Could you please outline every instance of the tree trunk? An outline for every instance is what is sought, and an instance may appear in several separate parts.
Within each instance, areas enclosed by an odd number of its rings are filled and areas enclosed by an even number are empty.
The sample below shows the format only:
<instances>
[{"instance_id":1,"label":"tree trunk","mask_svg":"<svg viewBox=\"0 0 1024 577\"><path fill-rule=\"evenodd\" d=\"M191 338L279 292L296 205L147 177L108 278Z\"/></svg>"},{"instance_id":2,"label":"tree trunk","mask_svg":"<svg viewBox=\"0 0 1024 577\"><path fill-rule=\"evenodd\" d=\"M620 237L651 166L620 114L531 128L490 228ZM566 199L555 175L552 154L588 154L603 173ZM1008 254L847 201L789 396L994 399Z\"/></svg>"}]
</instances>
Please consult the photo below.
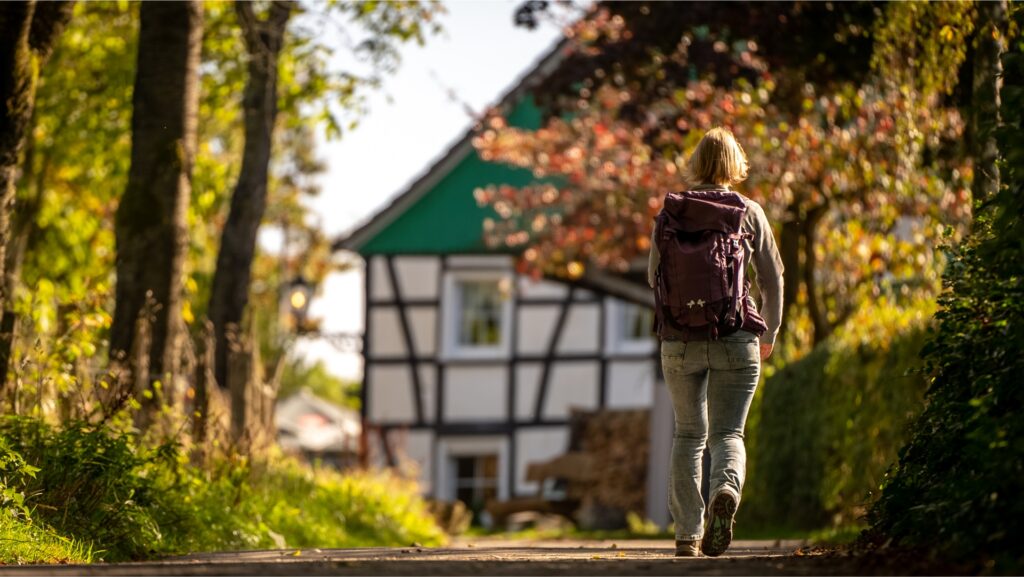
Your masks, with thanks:
<instances>
[{"instance_id":1,"label":"tree trunk","mask_svg":"<svg viewBox=\"0 0 1024 577\"><path fill-rule=\"evenodd\" d=\"M213 360L214 344L213 329L210 322L206 320L196 341L196 358L194 382L193 417L192 422L193 462L198 464L205 463L208 454L207 449L207 441L209 437L210 419L210 396L213 389Z\"/></svg>"},{"instance_id":2,"label":"tree trunk","mask_svg":"<svg viewBox=\"0 0 1024 577\"><path fill-rule=\"evenodd\" d=\"M9 306L9 284L7 280L7 250L9 241L19 160L31 119L39 70L49 55L56 40L72 14L73 2L65 1L43 2L15 1L0 3L0 279L4 280L0 295L0 313ZM4 332L0 340L9 341L12 337L13 319L0 323Z\"/></svg>"},{"instance_id":3,"label":"tree trunk","mask_svg":"<svg viewBox=\"0 0 1024 577\"><path fill-rule=\"evenodd\" d=\"M202 32L202 8L198 0L167 2L145 2L141 4L139 43L133 101L131 166L127 188L118 207L115 223L117 286L110 344L111 360L124 371L122 383L135 382L136 386L149 387L158 379L164 387L173 387L174 372L180 359L180 342L183 332L181 309L182 268L187 239L187 207L191 192L190 181L195 145L198 98L198 71ZM147 324L148 346L141 350L135 342L139 322Z\"/></svg>"},{"instance_id":4,"label":"tree trunk","mask_svg":"<svg viewBox=\"0 0 1024 577\"><path fill-rule=\"evenodd\" d=\"M793 307L796 302L801 282L800 252L801 230L800 216L796 211L796 207L790 207L789 218L783 223L779 241L779 248L784 268L783 289L783 308L781 318L780 340L787 338L789 323Z\"/></svg>"},{"instance_id":5,"label":"tree trunk","mask_svg":"<svg viewBox=\"0 0 1024 577\"><path fill-rule=\"evenodd\" d=\"M39 167L35 168L35 151L34 140L30 131L26 138L26 144L22 172L22 177L28 177L31 171L32 185L32 196L21 201L14 215L4 262L3 293L9 296L5 301L0 322L0 391L6 387L14 343L20 327L20 319L18 313L14 310L13 295L16 288L21 281L21 272L25 257L33 248L38 236L37 218L41 209L46 179L51 161L51 156L48 152L43 157Z\"/></svg>"},{"instance_id":6,"label":"tree trunk","mask_svg":"<svg viewBox=\"0 0 1024 577\"><path fill-rule=\"evenodd\" d=\"M813 325L812 345L816 346L827 338L831 333L834 326L829 322L826 309L818 292L818 285L816 277L816 266L817 262L815 252L817 241L817 227L821 219L825 215L827 208L822 205L809 210L802 224L801 231L804 258L802 270L803 281L806 293L809 313Z\"/></svg>"},{"instance_id":7,"label":"tree trunk","mask_svg":"<svg viewBox=\"0 0 1024 577\"><path fill-rule=\"evenodd\" d=\"M976 201L984 201L996 193L999 187L999 173L997 164L998 150L994 132L999 123L1000 94L1002 70L1001 56L1006 29L1007 9L1005 0L977 2L978 20L977 46L974 52L971 121L973 134L969 140L972 149L970 153L974 161L974 173L972 185L972 195Z\"/></svg>"},{"instance_id":8,"label":"tree trunk","mask_svg":"<svg viewBox=\"0 0 1024 577\"><path fill-rule=\"evenodd\" d=\"M266 208L268 172L270 160L273 128L277 111L277 64L291 7L290 2L274 1L265 20L257 18L250 2L238 1L235 6L249 55L248 76L244 94L245 143L240 175L231 199L229 215L222 235L209 306L209 316L214 325L216 337L215 378L220 386L226 387L231 380L228 375L231 343L237 343L241 336L239 330L248 301L252 261L254 257L257 232Z\"/></svg>"}]
</instances>

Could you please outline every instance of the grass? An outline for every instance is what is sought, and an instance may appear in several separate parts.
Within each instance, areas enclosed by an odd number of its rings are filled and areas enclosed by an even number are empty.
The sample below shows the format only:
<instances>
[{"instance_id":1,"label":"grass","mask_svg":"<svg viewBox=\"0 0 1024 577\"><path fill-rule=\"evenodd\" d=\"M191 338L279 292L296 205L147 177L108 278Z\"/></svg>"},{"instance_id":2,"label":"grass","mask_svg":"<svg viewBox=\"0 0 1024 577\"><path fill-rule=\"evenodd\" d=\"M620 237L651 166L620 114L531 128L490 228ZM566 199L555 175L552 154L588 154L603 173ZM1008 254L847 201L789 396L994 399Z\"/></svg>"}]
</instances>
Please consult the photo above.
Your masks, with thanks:
<instances>
[{"instance_id":1,"label":"grass","mask_svg":"<svg viewBox=\"0 0 1024 577\"><path fill-rule=\"evenodd\" d=\"M139 560L192 552L277 548L442 545L447 539L428 510L415 483L383 471L339 471L307 465L273 450L256 462L240 456L221 456L200 467L192 465L186 453L174 443L142 448L131 434L83 423L66 423L58 427L28 418L0 418L0 561L7 563L40 562L44 563Z\"/></svg>"},{"instance_id":2,"label":"grass","mask_svg":"<svg viewBox=\"0 0 1024 577\"><path fill-rule=\"evenodd\" d=\"M0 511L0 565L89 563L93 561L93 553L90 547L63 537L48 529L14 516L7 511Z\"/></svg>"},{"instance_id":3,"label":"grass","mask_svg":"<svg viewBox=\"0 0 1024 577\"><path fill-rule=\"evenodd\" d=\"M249 466L221 464L220 469L189 480L185 486L176 488L181 505L179 513L164 524L170 537L160 550L166 554L224 550L314 547L340 548L374 546L408 546L415 542L427 547L445 544L446 537L427 510L415 484L386 472L376 471L354 471L342 473L326 468L316 468L281 456Z\"/></svg>"},{"instance_id":4,"label":"grass","mask_svg":"<svg viewBox=\"0 0 1024 577\"><path fill-rule=\"evenodd\" d=\"M314 469L289 459L253 472L250 502L252 513L279 536L285 547L333 547L408 546L416 542L426 547L444 544L446 538L427 511L415 485L386 472L354 472L343 474L324 468Z\"/></svg>"}]
</instances>

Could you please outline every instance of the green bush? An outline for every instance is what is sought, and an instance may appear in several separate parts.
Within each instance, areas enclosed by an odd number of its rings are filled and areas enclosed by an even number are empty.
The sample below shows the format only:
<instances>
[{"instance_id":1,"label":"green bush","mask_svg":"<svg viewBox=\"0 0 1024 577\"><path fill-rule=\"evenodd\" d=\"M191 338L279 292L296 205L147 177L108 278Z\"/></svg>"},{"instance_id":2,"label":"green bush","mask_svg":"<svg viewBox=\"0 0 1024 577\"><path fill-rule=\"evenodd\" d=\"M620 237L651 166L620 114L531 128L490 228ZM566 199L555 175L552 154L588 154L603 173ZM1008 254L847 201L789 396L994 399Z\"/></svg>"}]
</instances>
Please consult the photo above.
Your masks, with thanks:
<instances>
[{"instance_id":1,"label":"green bush","mask_svg":"<svg viewBox=\"0 0 1024 577\"><path fill-rule=\"evenodd\" d=\"M19 488L25 496L25 505L31 512L32 519L54 528L60 534L92 545L97 555L110 560L135 559L152 554L154 545L161 541L161 533L153 512L159 508L161 494L153 480L139 473L145 469L148 460L139 456L129 435L77 422L58 429L36 419L6 416L0 424L0 431L10 448L37 470L34 475L21 477Z\"/></svg>"},{"instance_id":2,"label":"green bush","mask_svg":"<svg viewBox=\"0 0 1024 577\"><path fill-rule=\"evenodd\" d=\"M383 472L340 473L329 469L316 469L279 455L254 465L241 458L221 458L202 468L193 466L176 446L168 444L152 449L138 448L130 434L76 422L58 428L32 418L6 417L0 420L0 466L4 503L0 511L11 530L38 537L37 559L61 559L59 544L68 559L87 560L94 558L110 561L147 558L185 552L263 548L385 546L443 543L445 537L427 510L414 484ZM0 558L20 559L33 558L26 551L0 544Z\"/></svg>"},{"instance_id":3,"label":"green bush","mask_svg":"<svg viewBox=\"0 0 1024 577\"><path fill-rule=\"evenodd\" d=\"M893 306L884 299L859 311L844 327L802 359L792 362L764 380L748 431L748 478L738 522L747 530L768 529L788 531L807 531L861 524L867 503L908 436L907 426L920 409L926 386L919 356L933 306L925 301L904 307Z\"/></svg>"},{"instance_id":4,"label":"green bush","mask_svg":"<svg viewBox=\"0 0 1024 577\"><path fill-rule=\"evenodd\" d=\"M24 502L24 494L21 488L25 486L27 480L32 479L38 470L26 463L22 455L13 449L5 437L0 436L0 514L13 517L27 517L28 511Z\"/></svg>"},{"instance_id":5,"label":"green bush","mask_svg":"<svg viewBox=\"0 0 1024 577\"><path fill-rule=\"evenodd\" d=\"M977 199L974 228L970 239L954 252L945 279L949 290L940 300L937 335L928 343L925 354L932 379L925 410L913 426L914 436L900 454L900 459L870 515L871 529L863 541L922 549L940 560L978 564L978 568L998 572L1015 572L1024 568L1024 552L1018 539L1024 534L1024 360L1024 146L1024 41L1017 37L1004 59L1003 126L998 132L1003 188L993 199ZM1024 26L1024 9L1013 10L1017 28Z\"/></svg>"},{"instance_id":6,"label":"green bush","mask_svg":"<svg viewBox=\"0 0 1024 577\"><path fill-rule=\"evenodd\" d=\"M181 503L186 504L190 514L178 517L174 542L168 544L168 550L178 552L261 548L316 547L406 546L415 542L426 546L443 544L445 537L430 515L414 484L384 472L359 472L343 473L323 468L313 468L290 459L275 459L271 462L253 465L221 463L218 471L193 477L177 485L175 489Z\"/></svg>"}]
</instances>

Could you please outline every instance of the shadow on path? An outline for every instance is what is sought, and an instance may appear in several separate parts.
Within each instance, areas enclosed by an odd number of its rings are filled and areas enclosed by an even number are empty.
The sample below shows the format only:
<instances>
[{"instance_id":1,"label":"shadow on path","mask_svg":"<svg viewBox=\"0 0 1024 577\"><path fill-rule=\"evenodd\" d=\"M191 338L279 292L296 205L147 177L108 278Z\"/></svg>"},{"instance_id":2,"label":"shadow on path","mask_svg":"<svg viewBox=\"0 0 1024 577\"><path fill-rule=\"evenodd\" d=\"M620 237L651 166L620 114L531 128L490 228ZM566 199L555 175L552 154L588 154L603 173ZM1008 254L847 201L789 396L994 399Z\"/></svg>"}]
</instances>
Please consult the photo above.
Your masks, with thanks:
<instances>
[{"instance_id":1,"label":"shadow on path","mask_svg":"<svg viewBox=\"0 0 1024 577\"><path fill-rule=\"evenodd\" d=\"M858 575L858 568L851 558L806 554L798 548L806 544L800 541L737 541L724 556L717 558L675 558L672 541L576 541L572 540L518 541L495 539L457 541L447 548L421 548L297 549L196 554L149 562L119 564L7 566L0 567L0 575L334 575L701 575Z\"/></svg>"}]
</instances>

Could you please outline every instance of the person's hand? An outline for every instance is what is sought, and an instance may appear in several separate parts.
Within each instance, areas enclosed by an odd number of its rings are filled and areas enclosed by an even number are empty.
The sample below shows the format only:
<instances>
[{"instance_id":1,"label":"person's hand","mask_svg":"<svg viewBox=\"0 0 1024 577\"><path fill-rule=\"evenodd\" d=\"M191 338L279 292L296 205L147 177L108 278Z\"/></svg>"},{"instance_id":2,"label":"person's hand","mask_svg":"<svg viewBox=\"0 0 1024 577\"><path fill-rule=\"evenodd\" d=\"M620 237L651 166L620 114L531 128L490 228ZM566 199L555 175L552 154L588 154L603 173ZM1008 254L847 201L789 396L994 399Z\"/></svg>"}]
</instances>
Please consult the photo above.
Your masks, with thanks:
<instances>
[{"instance_id":1,"label":"person's hand","mask_svg":"<svg viewBox=\"0 0 1024 577\"><path fill-rule=\"evenodd\" d=\"M772 353L773 349L773 344L760 343L760 357L762 361L767 360Z\"/></svg>"}]
</instances>

